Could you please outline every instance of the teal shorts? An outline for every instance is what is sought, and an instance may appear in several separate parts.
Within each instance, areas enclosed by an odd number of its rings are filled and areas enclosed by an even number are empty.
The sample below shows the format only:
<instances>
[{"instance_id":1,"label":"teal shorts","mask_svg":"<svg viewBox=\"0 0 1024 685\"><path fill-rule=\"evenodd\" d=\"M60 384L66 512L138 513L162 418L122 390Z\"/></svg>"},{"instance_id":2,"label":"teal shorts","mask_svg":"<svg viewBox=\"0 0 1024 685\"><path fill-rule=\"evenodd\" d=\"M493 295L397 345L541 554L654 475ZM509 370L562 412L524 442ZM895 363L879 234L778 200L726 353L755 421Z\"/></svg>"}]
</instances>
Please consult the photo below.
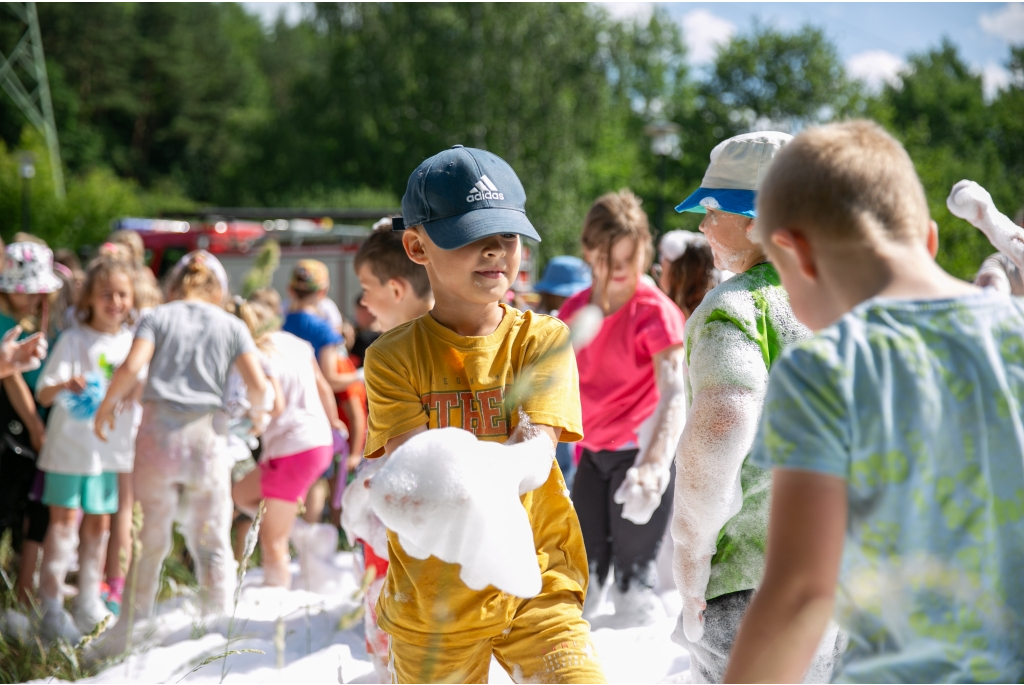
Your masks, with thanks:
<instances>
[{"instance_id":1,"label":"teal shorts","mask_svg":"<svg viewBox=\"0 0 1024 685\"><path fill-rule=\"evenodd\" d=\"M106 472L96 475L83 475L46 472L42 503L48 506L58 506L71 509L81 509L87 514L114 514L118 509L118 473Z\"/></svg>"}]
</instances>

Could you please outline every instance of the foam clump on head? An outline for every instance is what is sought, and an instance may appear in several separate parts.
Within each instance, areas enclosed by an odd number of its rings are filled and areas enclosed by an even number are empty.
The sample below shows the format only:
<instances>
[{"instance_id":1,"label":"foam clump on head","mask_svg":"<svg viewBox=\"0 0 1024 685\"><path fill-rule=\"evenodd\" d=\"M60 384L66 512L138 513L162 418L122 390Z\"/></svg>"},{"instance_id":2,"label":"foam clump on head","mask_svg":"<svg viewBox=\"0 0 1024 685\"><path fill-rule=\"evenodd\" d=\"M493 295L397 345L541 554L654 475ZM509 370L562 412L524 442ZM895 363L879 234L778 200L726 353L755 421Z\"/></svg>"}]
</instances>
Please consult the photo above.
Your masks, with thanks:
<instances>
[{"instance_id":1,"label":"foam clump on head","mask_svg":"<svg viewBox=\"0 0 1024 685\"><path fill-rule=\"evenodd\" d=\"M398 448L369 483L370 504L385 526L396 534L404 550L414 558L425 559L433 555L446 562L461 565L460 578L470 589L481 590L490 585L521 598L533 597L541 591L541 579L531 525L519 497L547 482L555 453L549 438L543 433L516 445L479 441L473 434L458 428L443 428L420 433Z\"/></svg>"}]
</instances>

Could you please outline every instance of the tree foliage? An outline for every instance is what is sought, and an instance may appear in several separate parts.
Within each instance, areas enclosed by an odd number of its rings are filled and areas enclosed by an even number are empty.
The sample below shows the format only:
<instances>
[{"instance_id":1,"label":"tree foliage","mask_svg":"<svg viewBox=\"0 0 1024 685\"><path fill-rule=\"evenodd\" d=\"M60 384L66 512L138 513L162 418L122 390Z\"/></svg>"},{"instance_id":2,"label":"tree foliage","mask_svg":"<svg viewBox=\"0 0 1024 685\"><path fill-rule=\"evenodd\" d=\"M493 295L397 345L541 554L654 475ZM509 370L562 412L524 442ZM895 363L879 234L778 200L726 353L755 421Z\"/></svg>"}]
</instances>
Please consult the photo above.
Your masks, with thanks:
<instances>
[{"instance_id":1,"label":"tree foliage","mask_svg":"<svg viewBox=\"0 0 1024 685\"><path fill-rule=\"evenodd\" d=\"M1024 49L1010 53L1011 85L987 101L979 78L948 41L910 58L900 81L873 95L849 78L833 42L817 27L783 31L758 24L726 45L706 73L691 73L679 24L659 9L648 20L614 20L599 6L584 4L508 4L324 3L309 7L299 24L264 27L238 4L56 3L38 6L69 190L66 206L45 198L47 180L42 165L33 186L33 218L42 233L75 245L95 240L115 215L188 202L265 205L312 204L395 206L412 169L424 158L456 143L488 148L511 162L527 189L529 215L544 236L543 255L576 251L582 215L596 195L628 185L636 190L653 216L660 200L674 206L700 183L711 147L732 134L768 127L796 132L809 125L852 116L873 116L903 141L914 158L942 233L941 263L958 275L969 277L990 248L977 232L949 216L943 203L951 183L968 176L988 186L1001 207L1012 213L1024 200ZM10 99L0 98L0 221L5 236L16 230L21 213L12 150L39 146ZM683 155L661 161L651 153L644 125L663 118L681 124ZM666 228L695 227L695 217L667 211ZM11 49L16 26L0 21L0 49Z\"/></svg>"}]
</instances>

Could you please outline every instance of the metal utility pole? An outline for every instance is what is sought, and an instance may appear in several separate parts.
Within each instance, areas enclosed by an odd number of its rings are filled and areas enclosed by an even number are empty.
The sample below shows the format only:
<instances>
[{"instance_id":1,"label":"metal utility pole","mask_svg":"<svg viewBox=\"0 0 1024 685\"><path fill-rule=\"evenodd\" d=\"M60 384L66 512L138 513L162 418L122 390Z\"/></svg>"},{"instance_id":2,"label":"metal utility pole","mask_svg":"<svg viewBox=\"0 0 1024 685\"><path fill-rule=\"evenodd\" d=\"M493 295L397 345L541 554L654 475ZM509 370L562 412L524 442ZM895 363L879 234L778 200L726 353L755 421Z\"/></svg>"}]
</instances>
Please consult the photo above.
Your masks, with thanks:
<instances>
[{"instance_id":1,"label":"metal utility pole","mask_svg":"<svg viewBox=\"0 0 1024 685\"><path fill-rule=\"evenodd\" d=\"M22 34L14 49L7 56L0 52L0 86L11 97L31 123L44 135L49 154L55 194L62 199L66 196L59 146L35 2L5 2L5 8L23 24Z\"/></svg>"}]
</instances>

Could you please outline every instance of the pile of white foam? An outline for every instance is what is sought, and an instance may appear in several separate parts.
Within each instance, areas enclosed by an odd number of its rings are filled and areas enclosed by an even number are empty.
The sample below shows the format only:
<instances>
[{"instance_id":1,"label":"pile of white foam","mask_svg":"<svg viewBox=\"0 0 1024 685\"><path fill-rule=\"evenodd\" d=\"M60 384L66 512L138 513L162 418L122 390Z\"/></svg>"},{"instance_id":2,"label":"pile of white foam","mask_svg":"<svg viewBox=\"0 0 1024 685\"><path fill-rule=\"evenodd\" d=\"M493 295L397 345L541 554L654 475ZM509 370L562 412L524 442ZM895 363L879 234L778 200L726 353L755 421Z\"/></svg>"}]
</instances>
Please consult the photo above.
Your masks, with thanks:
<instances>
[{"instance_id":1,"label":"pile of white foam","mask_svg":"<svg viewBox=\"0 0 1024 685\"><path fill-rule=\"evenodd\" d=\"M517 597L533 597L541 591L541 579L532 530L520 497L544 484L549 477L555 452L549 437L542 434L515 445L481 441L463 429L445 428L423 432L400 446L369 482L370 505L383 524L397 535L404 550L414 558L425 559L432 555L446 562L460 565L460 577L469 588L479 590L491 585Z\"/></svg>"}]
</instances>

